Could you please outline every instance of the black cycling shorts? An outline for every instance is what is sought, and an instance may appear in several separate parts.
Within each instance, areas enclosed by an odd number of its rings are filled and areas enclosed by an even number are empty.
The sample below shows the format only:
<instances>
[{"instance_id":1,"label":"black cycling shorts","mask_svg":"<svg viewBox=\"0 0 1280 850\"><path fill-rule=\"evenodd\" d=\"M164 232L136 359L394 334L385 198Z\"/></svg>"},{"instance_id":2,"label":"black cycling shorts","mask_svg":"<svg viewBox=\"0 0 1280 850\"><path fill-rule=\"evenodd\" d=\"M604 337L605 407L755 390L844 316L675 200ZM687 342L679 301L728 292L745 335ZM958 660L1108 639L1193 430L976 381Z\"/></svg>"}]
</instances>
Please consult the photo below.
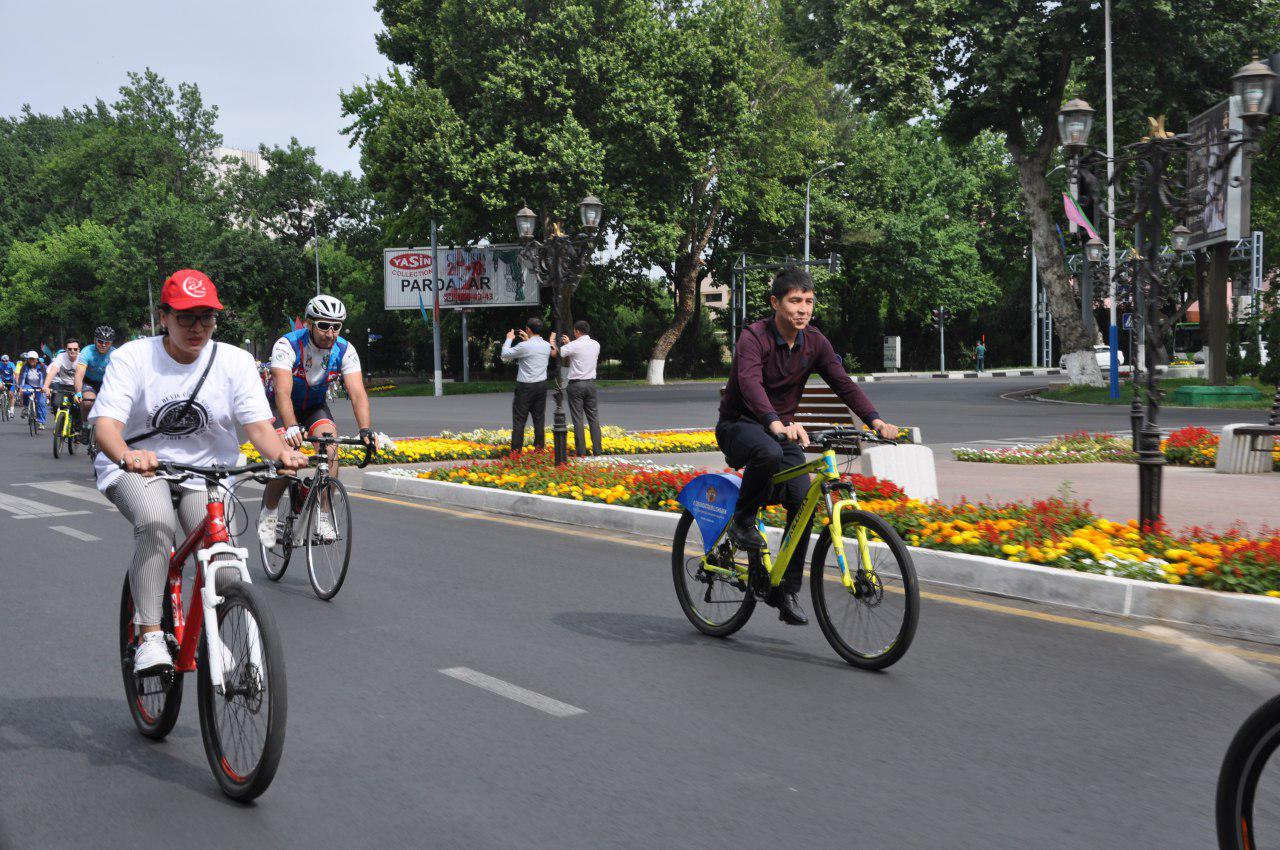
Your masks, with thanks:
<instances>
[{"instance_id":1,"label":"black cycling shorts","mask_svg":"<svg viewBox=\"0 0 1280 850\"><path fill-rule=\"evenodd\" d=\"M320 404L300 412L295 410L298 415L298 423L304 431L305 435L309 437L314 436L317 429L321 424L328 423L336 429L336 423L326 401ZM281 437L287 431L273 402L270 408L273 416L273 424Z\"/></svg>"},{"instance_id":2,"label":"black cycling shorts","mask_svg":"<svg viewBox=\"0 0 1280 850\"><path fill-rule=\"evenodd\" d=\"M82 382L82 392L86 390L91 390L96 394L101 393L102 379L95 380L85 377Z\"/></svg>"}]
</instances>

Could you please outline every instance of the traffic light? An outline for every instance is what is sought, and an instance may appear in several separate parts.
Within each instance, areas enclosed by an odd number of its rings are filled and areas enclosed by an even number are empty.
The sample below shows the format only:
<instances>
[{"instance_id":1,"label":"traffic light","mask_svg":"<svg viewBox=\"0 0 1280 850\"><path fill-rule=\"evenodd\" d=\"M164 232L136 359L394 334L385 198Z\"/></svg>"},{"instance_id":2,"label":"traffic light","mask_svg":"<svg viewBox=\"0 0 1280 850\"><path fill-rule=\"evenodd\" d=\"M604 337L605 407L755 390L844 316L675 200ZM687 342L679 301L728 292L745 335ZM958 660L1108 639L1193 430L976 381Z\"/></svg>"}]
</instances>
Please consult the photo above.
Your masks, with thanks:
<instances>
[{"instance_id":1,"label":"traffic light","mask_svg":"<svg viewBox=\"0 0 1280 850\"><path fill-rule=\"evenodd\" d=\"M944 307L934 308L931 312L932 321L931 324L934 329L940 328L943 323L950 318L950 311Z\"/></svg>"}]
</instances>

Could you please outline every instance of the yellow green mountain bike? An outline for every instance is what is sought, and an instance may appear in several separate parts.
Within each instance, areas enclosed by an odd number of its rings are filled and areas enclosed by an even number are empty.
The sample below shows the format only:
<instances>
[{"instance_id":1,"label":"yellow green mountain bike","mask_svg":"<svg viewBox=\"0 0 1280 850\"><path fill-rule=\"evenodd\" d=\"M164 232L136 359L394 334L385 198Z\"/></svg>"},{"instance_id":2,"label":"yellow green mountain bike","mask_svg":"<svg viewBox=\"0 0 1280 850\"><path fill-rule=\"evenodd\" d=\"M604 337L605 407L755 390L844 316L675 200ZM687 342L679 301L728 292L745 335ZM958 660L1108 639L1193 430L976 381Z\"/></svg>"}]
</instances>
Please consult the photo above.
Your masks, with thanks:
<instances>
[{"instance_id":1,"label":"yellow green mountain bike","mask_svg":"<svg viewBox=\"0 0 1280 850\"><path fill-rule=\"evenodd\" d=\"M738 476L710 473L696 477L684 486L677 500L684 508L673 539L672 570L679 604L693 625L707 635L725 637L745 626L757 603L780 585L803 531L821 503L829 519L814 548L809 578L814 614L824 636L842 659L859 668L877 670L890 666L904 655L913 640L919 614L919 587L910 552L894 529L880 517L860 509L852 484L841 479L836 460L836 446L848 447L856 455L862 442L889 443L873 434L854 428L832 429L815 436L823 450L818 460L778 472L773 479L774 486L804 474L814 475L800 511L787 526L776 558L768 550L739 550L730 543L728 532L740 485ZM766 526L758 519L762 535Z\"/></svg>"}]
</instances>

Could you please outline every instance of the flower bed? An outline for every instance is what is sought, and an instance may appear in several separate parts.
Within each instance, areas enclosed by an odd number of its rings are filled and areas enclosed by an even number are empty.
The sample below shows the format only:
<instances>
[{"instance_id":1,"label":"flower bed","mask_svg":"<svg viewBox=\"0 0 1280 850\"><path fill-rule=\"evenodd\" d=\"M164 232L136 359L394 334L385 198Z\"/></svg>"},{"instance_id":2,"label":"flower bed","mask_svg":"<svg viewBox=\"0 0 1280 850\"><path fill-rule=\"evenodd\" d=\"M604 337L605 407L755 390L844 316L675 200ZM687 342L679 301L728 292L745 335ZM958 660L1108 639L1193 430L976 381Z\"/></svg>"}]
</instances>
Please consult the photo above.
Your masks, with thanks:
<instances>
[{"instance_id":1,"label":"flower bed","mask_svg":"<svg viewBox=\"0 0 1280 850\"><path fill-rule=\"evenodd\" d=\"M1046 444L993 449L954 448L953 452L956 459L962 461L1013 464L1051 464L1107 462L1133 462L1137 456L1132 452L1130 437L1103 433L1093 434L1081 432L1058 437ZM1176 465L1210 467L1215 465L1219 436L1208 429L1196 425L1176 430L1160 444L1167 462ZM1280 471L1280 441L1272 454L1274 468Z\"/></svg>"},{"instance_id":2,"label":"flower bed","mask_svg":"<svg viewBox=\"0 0 1280 850\"><path fill-rule=\"evenodd\" d=\"M373 464L406 463L497 458L509 454L511 429L481 430L463 433L443 432L438 436L395 439L388 447L384 447L373 460ZM632 432L615 426L605 426L602 430L603 453L608 454L650 454L710 451L717 449L713 430ZM338 452L343 463L355 463L363 458L363 448L343 445ZM240 448L250 461L260 460L260 456L251 444L246 442ZM569 451L575 451L575 435L571 430L568 435ZM532 429L526 429L526 446L533 443ZM302 450L309 454L314 453L310 444L305 444Z\"/></svg>"},{"instance_id":3,"label":"flower bed","mask_svg":"<svg viewBox=\"0 0 1280 850\"><path fill-rule=\"evenodd\" d=\"M892 483L858 475L845 476L855 484L863 508L883 516L911 545L1002 558L1010 561L1224 591L1258 593L1280 598L1280 528L1250 538L1233 529L1221 534L1194 528L1178 533L1162 527L1143 535L1134 521L1119 523L1095 516L1087 504L1064 499L1000 504L962 502L951 506L910 500ZM437 469L398 472L420 478L552 496L561 498L678 512L677 493L698 471L625 462L604 463L573 459L568 466L557 468L544 450L498 460ZM776 505L766 512L766 522L781 527L786 514Z\"/></svg>"}]
</instances>

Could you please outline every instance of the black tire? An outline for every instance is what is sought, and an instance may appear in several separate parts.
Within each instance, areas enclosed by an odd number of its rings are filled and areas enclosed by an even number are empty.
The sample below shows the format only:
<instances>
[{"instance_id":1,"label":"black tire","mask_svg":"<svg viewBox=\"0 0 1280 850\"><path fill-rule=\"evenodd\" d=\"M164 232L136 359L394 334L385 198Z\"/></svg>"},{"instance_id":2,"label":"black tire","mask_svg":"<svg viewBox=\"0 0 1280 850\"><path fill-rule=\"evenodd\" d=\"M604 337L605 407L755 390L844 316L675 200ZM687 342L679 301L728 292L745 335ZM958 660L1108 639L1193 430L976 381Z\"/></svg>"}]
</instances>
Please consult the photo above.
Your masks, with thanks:
<instances>
[{"instance_id":1,"label":"black tire","mask_svg":"<svg viewBox=\"0 0 1280 850\"><path fill-rule=\"evenodd\" d=\"M96 435L94 427L90 426L87 431L88 439L86 450L87 455L91 462L95 460L98 453L98 445L96 441Z\"/></svg>"},{"instance_id":2,"label":"black tire","mask_svg":"<svg viewBox=\"0 0 1280 850\"><path fill-rule=\"evenodd\" d=\"M703 570L701 563L705 549L700 532L692 514L687 510L682 513L673 538L672 553L672 572L677 598L681 608L694 627L705 634L716 637L726 637L744 627L754 610L756 600L745 581L735 582ZM726 540L714 551L717 562L729 559L736 563L744 562L746 555L733 549Z\"/></svg>"},{"instance_id":3,"label":"black tire","mask_svg":"<svg viewBox=\"0 0 1280 850\"><path fill-rule=\"evenodd\" d=\"M296 482L290 481L277 508L281 521L278 527L276 545L268 549L259 539L257 549L261 566L267 577L273 581L279 581L285 573L289 565L293 548L293 529L288 519L293 516L293 522L301 522L301 517L292 515L292 509L299 498Z\"/></svg>"},{"instance_id":4,"label":"black tire","mask_svg":"<svg viewBox=\"0 0 1280 850\"><path fill-rule=\"evenodd\" d=\"M69 456L74 455L76 450L76 444L78 439L79 429L75 428L71 436L65 438L66 449Z\"/></svg>"},{"instance_id":5,"label":"black tire","mask_svg":"<svg viewBox=\"0 0 1280 850\"><path fill-rule=\"evenodd\" d=\"M65 412L60 409L55 415L52 428L53 448L53 457L57 460L60 456L60 451L63 439L62 434L63 422L66 416Z\"/></svg>"},{"instance_id":6,"label":"black tire","mask_svg":"<svg viewBox=\"0 0 1280 850\"><path fill-rule=\"evenodd\" d=\"M223 601L216 611L217 632L233 656L235 669L228 681L229 693L217 693L210 680L208 643L209 634L205 633L198 668L198 697L203 744L210 766L224 795L246 803L267 790L278 768L284 742L287 713L287 687L282 647L277 626L255 587L235 580L218 588ZM249 647L250 622L256 625L262 665L254 665ZM214 624L205 622L206 631Z\"/></svg>"},{"instance_id":7,"label":"black tire","mask_svg":"<svg viewBox=\"0 0 1280 850\"><path fill-rule=\"evenodd\" d=\"M6 393L0 395L0 419L6 422L10 420L11 418L9 410L10 400L10 396Z\"/></svg>"},{"instance_id":8,"label":"black tire","mask_svg":"<svg viewBox=\"0 0 1280 850\"><path fill-rule=\"evenodd\" d=\"M884 669L901 659L911 644L917 625L919 610L919 586L910 553L894 529L880 517L860 510L844 509L841 514L847 556L857 558L856 527L861 526L880 540L871 547L873 567L877 577L875 584L867 579L863 570L857 570L854 590L847 590L842 583L842 573L833 555L828 558L832 546L828 525L815 546L810 575L810 588L815 615L824 636L839 655L851 665L868 670ZM884 624L873 635L858 625L874 619Z\"/></svg>"},{"instance_id":9,"label":"black tire","mask_svg":"<svg viewBox=\"0 0 1280 850\"><path fill-rule=\"evenodd\" d=\"M123 587L118 628L122 673L127 702L135 724L142 735L154 739L163 739L172 729L178 718L183 693L183 674L173 673L163 693L145 693L167 684L158 677L144 677L141 681L133 675L133 663L135 643L134 608L129 577L126 573ZM171 599L167 585L163 604L162 629L171 637L173 628L173 613ZM170 639L171 653L176 649ZM138 691L141 683L143 692Z\"/></svg>"},{"instance_id":10,"label":"black tire","mask_svg":"<svg viewBox=\"0 0 1280 850\"><path fill-rule=\"evenodd\" d=\"M29 429L30 436L37 436L38 432L37 407L33 402L27 406L27 418Z\"/></svg>"},{"instance_id":11,"label":"black tire","mask_svg":"<svg viewBox=\"0 0 1280 850\"><path fill-rule=\"evenodd\" d=\"M305 522L305 541L308 577L314 592L322 600L331 600L341 588L347 574L352 546L352 517L349 500L345 488L340 481L330 478L309 496ZM317 525L326 495L330 505L330 513L336 532L336 539L331 542L323 542L318 538Z\"/></svg>"},{"instance_id":12,"label":"black tire","mask_svg":"<svg viewBox=\"0 0 1280 850\"><path fill-rule=\"evenodd\" d=\"M1260 706L1240 727L1227 750L1220 771L1216 796L1216 820L1219 850L1253 850L1258 847L1276 846L1277 836L1264 834L1260 845L1254 822L1254 803L1259 780L1269 760L1280 745L1280 695ZM1279 768L1274 766L1268 774L1268 786L1274 789ZM1264 831L1273 825L1269 822L1264 825Z\"/></svg>"}]
</instances>

